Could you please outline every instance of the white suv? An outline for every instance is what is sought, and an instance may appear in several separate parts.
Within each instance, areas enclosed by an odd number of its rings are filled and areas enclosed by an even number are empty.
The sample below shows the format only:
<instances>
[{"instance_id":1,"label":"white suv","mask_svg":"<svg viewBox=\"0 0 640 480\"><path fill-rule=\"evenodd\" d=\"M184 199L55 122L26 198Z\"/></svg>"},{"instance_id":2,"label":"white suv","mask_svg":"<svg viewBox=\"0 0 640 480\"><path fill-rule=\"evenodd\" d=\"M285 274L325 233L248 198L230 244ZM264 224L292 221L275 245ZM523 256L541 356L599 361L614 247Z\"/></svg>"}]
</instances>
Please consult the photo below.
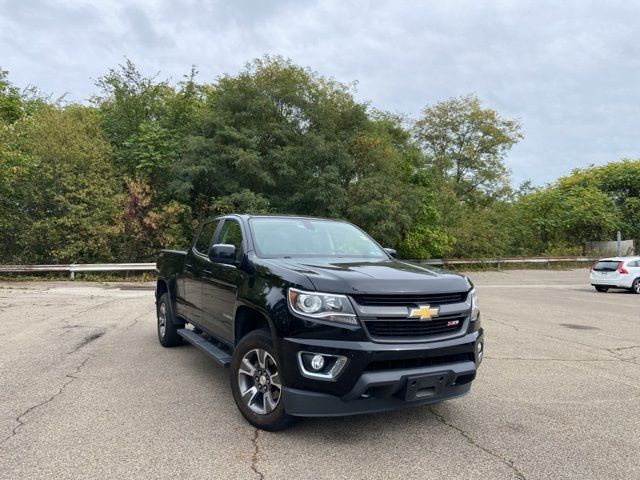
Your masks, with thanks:
<instances>
[{"instance_id":1,"label":"white suv","mask_svg":"<svg viewBox=\"0 0 640 480\"><path fill-rule=\"evenodd\" d=\"M640 294L640 256L632 257L614 257L602 259L595 263L591 269L590 276L590 283L598 292L605 292L610 288L622 288L631 290L632 292Z\"/></svg>"}]
</instances>

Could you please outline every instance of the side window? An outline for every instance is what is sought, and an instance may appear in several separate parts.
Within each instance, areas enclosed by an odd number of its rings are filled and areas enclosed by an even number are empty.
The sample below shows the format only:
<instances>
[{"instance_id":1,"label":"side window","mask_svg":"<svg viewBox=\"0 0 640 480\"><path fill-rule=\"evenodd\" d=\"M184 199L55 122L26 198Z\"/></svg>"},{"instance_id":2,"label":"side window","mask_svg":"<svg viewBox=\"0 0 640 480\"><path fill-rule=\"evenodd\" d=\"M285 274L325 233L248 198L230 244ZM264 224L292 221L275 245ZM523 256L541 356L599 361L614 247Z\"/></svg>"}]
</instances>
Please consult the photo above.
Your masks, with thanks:
<instances>
[{"instance_id":1,"label":"side window","mask_svg":"<svg viewBox=\"0 0 640 480\"><path fill-rule=\"evenodd\" d=\"M636 262L632 262L628 263L628 266L631 267L640 267L640 261L634 261Z\"/></svg>"},{"instance_id":2,"label":"side window","mask_svg":"<svg viewBox=\"0 0 640 480\"><path fill-rule=\"evenodd\" d=\"M230 244L235 246L236 250L236 260L242 258L243 248L242 242L243 244L241 229L239 224L236 220L227 219L223 225L216 243L221 244Z\"/></svg>"},{"instance_id":3,"label":"side window","mask_svg":"<svg viewBox=\"0 0 640 480\"><path fill-rule=\"evenodd\" d=\"M206 223L202 227L199 235L195 243L195 249L200 253L207 255L209 246L211 244L212 238L218 225L219 220L214 221Z\"/></svg>"}]
</instances>

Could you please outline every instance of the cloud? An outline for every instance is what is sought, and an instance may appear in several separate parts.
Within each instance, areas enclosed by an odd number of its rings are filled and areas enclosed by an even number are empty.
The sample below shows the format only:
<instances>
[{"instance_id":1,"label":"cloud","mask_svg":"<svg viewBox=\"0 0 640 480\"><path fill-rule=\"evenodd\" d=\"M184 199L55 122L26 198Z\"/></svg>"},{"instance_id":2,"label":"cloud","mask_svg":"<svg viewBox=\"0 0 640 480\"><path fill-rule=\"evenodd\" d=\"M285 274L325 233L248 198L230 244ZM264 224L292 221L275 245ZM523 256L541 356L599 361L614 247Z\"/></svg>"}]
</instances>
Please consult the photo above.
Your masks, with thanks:
<instances>
[{"instance_id":1,"label":"cloud","mask_svg":"<svg viewBox=\"0 0 640 480\"><path fill-rule=\"evenodd\" d=\"M31 0L0 0L0 62L17 85L34 84L56 96L67 92L70 100L83 101L96 92L92 81L128 56L147 73L178 79L196 64L202 81L210 81L224 73L236 73L247 61L266 53L282 55L345 82L358 81L358 97L378 108L415 115L426 105L453 96L473 93L504 115L522 120L526 137L507 158L516 182L529 178L541 184L578 167L615 160L624 156L640 157L637 127L640 123L640 44L636 39L640 5L634 2L571 1L567 2L395 1L209 1L84 1L50 2Z\"/></svg>"}]
</instances>

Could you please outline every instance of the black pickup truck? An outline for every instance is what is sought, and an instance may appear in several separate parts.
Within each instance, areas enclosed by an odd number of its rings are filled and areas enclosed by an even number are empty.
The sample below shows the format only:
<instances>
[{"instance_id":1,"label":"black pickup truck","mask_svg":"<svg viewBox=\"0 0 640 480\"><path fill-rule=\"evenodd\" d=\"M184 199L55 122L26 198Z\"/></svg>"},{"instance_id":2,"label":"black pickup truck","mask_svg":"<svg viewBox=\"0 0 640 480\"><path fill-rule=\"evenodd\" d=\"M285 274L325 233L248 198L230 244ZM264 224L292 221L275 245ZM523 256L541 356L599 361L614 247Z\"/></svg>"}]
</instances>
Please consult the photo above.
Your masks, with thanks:
<instances>
[{"instance_id":1,"label":"black pickup truck","mask_svg":"<svg viewBox=\"0 0 640 480\"><path fill-rule=\"evenodd\" d=\"M294 216L228 215L203 223L188 251L163 250L157 262L158 277L156 291L158 340L164 347L173 347L187 340L230 369L231 392L241 413L252 425L269 431L288 427L295 417L348 415L383 411L409 406L425 405L467 394L483 356L483 334L475 289L467 277L397 260L393 250L383 248L359 228L342 221Z\"/></svg>"}]
</instances>

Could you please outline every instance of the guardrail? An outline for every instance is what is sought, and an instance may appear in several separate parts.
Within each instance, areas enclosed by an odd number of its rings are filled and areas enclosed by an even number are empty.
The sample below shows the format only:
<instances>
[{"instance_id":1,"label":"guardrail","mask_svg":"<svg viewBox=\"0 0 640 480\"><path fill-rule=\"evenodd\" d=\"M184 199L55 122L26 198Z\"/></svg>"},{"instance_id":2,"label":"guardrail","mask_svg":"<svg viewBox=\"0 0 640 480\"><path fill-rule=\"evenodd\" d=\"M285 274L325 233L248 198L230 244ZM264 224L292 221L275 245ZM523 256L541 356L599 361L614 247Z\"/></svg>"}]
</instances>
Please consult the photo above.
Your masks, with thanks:
<instances>
[{"instance_id":1,"label":"guardrail","mask_svg":"<svg viewBox=\"0 0 640 480\"><path fill-rule=\"evenodd\" d=\"M70 264L48 265L0 265L0 273L26 273L49 272L70 273L70 278L74 278L75 273L84 272L109 272L148 271L156 271L156 263L123 263L121 264Z\"/></svg>"},{"instance_id":2,"label":"guardrail","mask_svg":"<svg viewBox=\"0 0 640 480\"><path fill-rule=\"evenodd\" d=\"M564 262L575 263L592 263L598 259L591 257L579 257L562 256L558 257L507 257L503 258L499 257L494 258L474 259L434 259L424 260L419 263L437 266L458 265L491 264L496 265L498 269L503 264L533 263L540 264L546 264L548 268L551 263L560 263Z\"/></svg>"},{"instance_id":3,"label":"guardrail","mask_svg":"<svg viewBox=\"0 0 640 480\"><path fill-rule=\"evenodd\" d=\"M70 278L74 278L76 272L117 272L140 271L156 271L156 263L121 263L119 264L70 264L48 265L0 265L0 273L30 273L47 272L70 273ZM551 263L567 262L574 263L591 263L596 260L591 257L532 257L528 258L516 257L503 258L467 259L433 259L420 261L420 263L436 266L485 264L490 265L496 265L498 269L504 264L532 263L539 264L546 264L548 268Z\"/></svg>"}]
</instances>

